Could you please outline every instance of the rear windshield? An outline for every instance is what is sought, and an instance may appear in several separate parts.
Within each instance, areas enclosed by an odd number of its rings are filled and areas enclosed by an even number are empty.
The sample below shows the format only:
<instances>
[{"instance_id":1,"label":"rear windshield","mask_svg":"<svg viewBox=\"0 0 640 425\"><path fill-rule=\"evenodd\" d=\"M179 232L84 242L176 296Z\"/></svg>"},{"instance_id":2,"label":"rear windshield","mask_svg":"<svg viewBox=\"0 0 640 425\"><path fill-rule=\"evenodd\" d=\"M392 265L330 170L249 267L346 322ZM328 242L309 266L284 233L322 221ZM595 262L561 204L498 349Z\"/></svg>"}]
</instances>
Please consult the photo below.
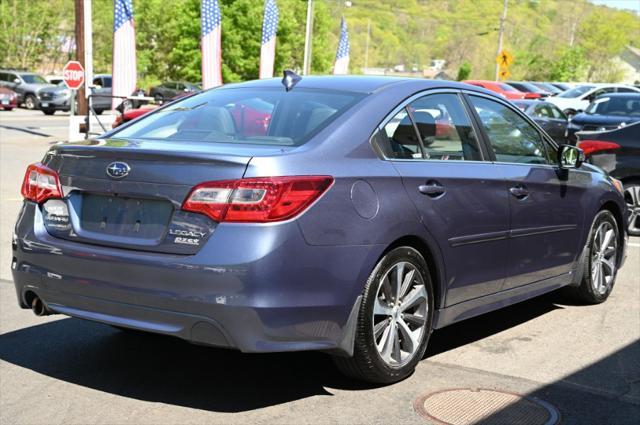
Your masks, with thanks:
<instances>
[{"instance_id":1,"label":"rear windshield","mask_svg":"<svg viewBox=\"0 0 640 425\"><path fill-rule=\"evenodd\" d=\"M365 95L348 92L338 92L323 90L297 89L287 92L282 88L275 89L261 88L232 88L212 90L192 96L176 102L167 107L116 133L114 137L177 141L199 141L217 143L241 143L297 146L302 144L361 99Z\"/></svg>"},{"instance_id":2,"label":"rear windshield","mask_svg":"<svg viewBox=\"0 0 640 425\"><path fill-rule=\"evenodd\" d=\"M585 111L588 114L618 116L623 116L640 117L640 95L638 96L603 97L602 97L595 100Z\"/></svg>"}]
</instances>

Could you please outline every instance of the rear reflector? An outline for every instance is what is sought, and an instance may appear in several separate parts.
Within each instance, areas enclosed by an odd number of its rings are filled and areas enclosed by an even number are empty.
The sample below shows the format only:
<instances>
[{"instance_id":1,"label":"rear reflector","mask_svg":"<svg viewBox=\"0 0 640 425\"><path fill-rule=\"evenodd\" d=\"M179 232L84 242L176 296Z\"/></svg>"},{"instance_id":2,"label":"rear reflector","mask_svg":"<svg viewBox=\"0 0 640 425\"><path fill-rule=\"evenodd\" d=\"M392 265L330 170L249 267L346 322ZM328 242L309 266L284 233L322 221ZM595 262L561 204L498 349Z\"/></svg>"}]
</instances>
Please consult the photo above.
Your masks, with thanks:
<instances>
[{"instance_id":1,"label":"rear reflector","mask_svg":"<svg viewBox=\"0 0 640 425\"><path fill-rule=\"evenodd\" d=\"M607 151L619 149L621 147L617 143L605 141L593 140L584 140L579 142L578 143L578 147L584 151L585 156L589 156L603 151Z\"/></svg>"},{"instance_id":2,"label":"rear reflector","mask_svg":"<svg viewBox=\"0 0 640 425\"><path fill-rule=\"evenodd\" d=\"M292 177L265 177L203 183L193 188L182 207L182 210L205 214L217 222L252 222L256 223L282 221L292 218L301 213L327 190L333 182L333 178L329 176L294 176Z\"/></svg>"},{"instance_id":3,"label":"rear reflector","mask_svg":"<svg viewBox=\"0 0 640 425\"><path fill-rule=\"evenodd\" d=\"M21 190L23 197L28 200L40 203L52 198L62 198L62 192L58 174L55 171L39 163L29 165L25 174Z\"/></svg>"}]
</instances>

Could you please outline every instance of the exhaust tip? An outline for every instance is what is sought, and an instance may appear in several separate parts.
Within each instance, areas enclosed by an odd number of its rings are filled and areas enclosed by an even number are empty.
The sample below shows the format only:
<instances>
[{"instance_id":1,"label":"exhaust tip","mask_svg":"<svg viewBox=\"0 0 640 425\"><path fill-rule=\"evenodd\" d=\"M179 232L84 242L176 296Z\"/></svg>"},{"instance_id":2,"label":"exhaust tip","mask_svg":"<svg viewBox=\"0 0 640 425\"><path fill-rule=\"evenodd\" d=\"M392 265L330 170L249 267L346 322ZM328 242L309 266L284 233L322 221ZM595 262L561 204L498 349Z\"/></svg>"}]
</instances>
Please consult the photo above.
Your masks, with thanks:
<instances>
[{"instance_id":1,"label":"exhaust tip","mask_svg":"<svg viewBox=\"0 0 640 425\"><path fill-rule=\"evenodd\" d=\"M38 316L44 316L52 314L52 313L44 303L38 296L35 296L32 301L31 304L31 308L35 315Z\"/></svg>"}]
</instances>

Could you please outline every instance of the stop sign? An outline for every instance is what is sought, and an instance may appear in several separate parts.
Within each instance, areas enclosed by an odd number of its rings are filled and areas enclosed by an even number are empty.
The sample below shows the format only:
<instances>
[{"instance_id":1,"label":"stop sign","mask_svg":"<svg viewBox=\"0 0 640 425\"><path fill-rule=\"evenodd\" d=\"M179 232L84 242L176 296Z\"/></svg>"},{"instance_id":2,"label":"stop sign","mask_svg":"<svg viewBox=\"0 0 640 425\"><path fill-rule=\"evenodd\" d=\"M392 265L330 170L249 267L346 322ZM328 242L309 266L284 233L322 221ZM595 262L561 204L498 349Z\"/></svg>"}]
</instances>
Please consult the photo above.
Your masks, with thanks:
<instances>
[{"instance_id":1,"label":"stop sign","mask_svg":"<svg viewBox=\"0 0 640 425\"><path fill-rule=\"evenodd\" d=\"M70 89L77 89L81 87L84 82L84 70L80 62L76 61L70 61L63 67L63 79L66 85Z\"/></svg>"}]
</instances>

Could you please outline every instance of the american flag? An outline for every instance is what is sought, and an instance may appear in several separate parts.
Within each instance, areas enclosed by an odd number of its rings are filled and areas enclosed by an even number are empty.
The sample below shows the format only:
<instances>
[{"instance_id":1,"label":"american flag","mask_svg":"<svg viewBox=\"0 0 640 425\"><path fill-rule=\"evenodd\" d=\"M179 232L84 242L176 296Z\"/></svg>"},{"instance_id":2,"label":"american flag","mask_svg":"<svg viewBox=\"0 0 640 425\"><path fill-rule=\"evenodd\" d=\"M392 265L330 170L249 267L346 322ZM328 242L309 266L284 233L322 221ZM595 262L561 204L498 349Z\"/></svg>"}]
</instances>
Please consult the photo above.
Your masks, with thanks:
<instances>
[{"instance_id":1,"label":"american flag","mask_svg":"<svg viewBox=\"0 0 640 425\"><path fill-rule=\"evenodd\" d=\"M221 52L221 15L218 0L201 0L201 39L202 61L202 83L203 89L214 87L222 85Z\"/></svg>"},{"instance_id":2,"label":"american flag","mask_svg":"<svg viewBox=\"0 0 640 425\"><path fill-rule=\"evenodd\" d=\"M348 32L346 22L343 16L341 22L341 31L339 43L335 61L333 73L336 74L348 74L349 60L350 49Z\"/></svg>"},{"instance_id":3,"label":"american flag","mask_svg":"<svg viewBox=\"0 0 640 425\"><path fill-rule=\"evenodd\" d=\"M275 47L279 16L279 12L275 0L265 0L261 47L260 61L259 78L272 78L275 59Z\"/></svg>"},{"instance_id":4,"label":"american flag","mask_svg":"<svg viewBox=\"0 0 640 425\"><path fill-rule=\"evenodd\" d=\"M114 0L114 25L113 48L112 77L112 96L129 96L135 91L137 75L136 68L136 60L135 37L132 0ZM112 105L113 108L117 107L124 99L113 98Z\"/></svg>"}]
</instances>

